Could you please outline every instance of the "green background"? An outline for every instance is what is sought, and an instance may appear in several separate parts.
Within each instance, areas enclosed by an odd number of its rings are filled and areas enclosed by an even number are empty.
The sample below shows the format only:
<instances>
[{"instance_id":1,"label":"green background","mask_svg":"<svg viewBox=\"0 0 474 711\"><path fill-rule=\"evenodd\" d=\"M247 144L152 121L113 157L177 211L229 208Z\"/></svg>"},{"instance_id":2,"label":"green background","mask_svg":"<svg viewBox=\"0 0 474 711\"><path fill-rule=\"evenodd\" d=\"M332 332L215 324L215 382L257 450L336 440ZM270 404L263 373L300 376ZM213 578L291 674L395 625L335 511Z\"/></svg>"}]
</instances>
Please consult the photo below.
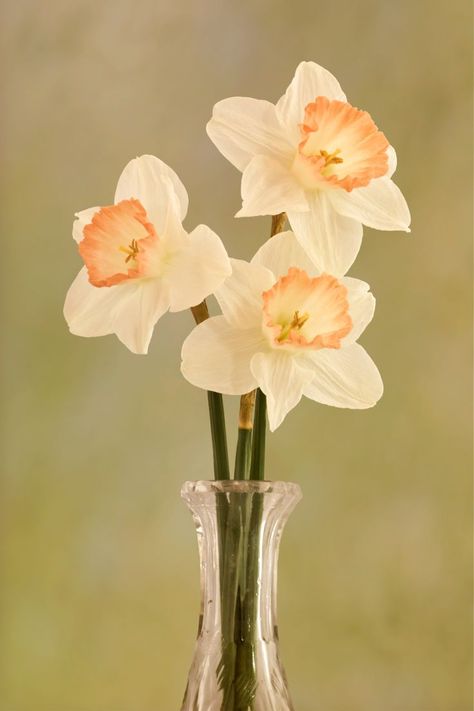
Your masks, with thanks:
<instances>
[{"instance_id":1,"label":"green background","mask_svg":"<svg viewBox=\"0 0 474 711\"><path fill-rule=\"evenodd\" d=\"M287 526L281 553L279 610L282 651L297 711L469 711L471 707L471 541L470 162L471 150L470 3L459 1L256 0L252 2L132 0L19 0L3 4L1 69L3 104L1 240L3 376L2 435L0 708L4 711L178 711L192 654L198 611L197 549L191 518L178 496L183 480L212 477L205 395L179 376L179 352L193 321L187 312L161 319L148 357L131 355L114 337L83 339L70 336L62 316L63 298L81 263L70 234L74 211L112 202L116 179L130 157L153 152L175 169L190 192L189 230L202 221L214 228L234 257L250 258L269 233L269 218L234 220L239 205L240 174L220 155L204 133L214 102L234 94L277 100L286 88L300 59L312 59L333 71L353 104L368 110L399 152L399 168L395 176L412 209L412 235L368 230L351 274L369 281L378 300L376 318L361 340L382 371L386 393L376 408L365 412L340 411L304 401L269 440L268 477L300 482L305 497ZM228 399L228 427L235 442L236 401Z\"/></svg>"}]
</instances>

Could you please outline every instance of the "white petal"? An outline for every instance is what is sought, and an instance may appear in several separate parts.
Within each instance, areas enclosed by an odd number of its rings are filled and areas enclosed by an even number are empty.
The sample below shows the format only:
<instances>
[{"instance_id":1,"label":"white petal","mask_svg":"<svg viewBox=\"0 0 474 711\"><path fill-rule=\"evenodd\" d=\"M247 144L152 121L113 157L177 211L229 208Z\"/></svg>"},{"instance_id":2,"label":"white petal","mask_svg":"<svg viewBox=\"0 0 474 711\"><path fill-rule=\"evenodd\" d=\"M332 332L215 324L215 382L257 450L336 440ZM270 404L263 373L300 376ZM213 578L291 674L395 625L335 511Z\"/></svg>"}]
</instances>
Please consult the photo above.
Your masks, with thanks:
<instances>
[{"instance_id":1,"label":"white petal","mask_svg":"<svg viewBox=\"0 0 474 711\"><path fill-rule=\"evenodd\" d=\"M300 140L299 124L303 121L306 106L320 96L325 96L331 99L335 99L346 102L346 97L337 80L330 72L314 62L303 61L298 65L293 79L286 92L277 103L277 113L296 142Z\"/></svg>"},{"instance_id":2,"label":"white petal","mask_svg":"<svg viewBox=\"0 0 474 711\"><path fill-rule=\"evenodd\" d=\"M258 353L252 358L251 369L261 389L267 397L268 416L270 430L273 431L281 424L287 413L299 403L305 387L310 383L314 376L313 368L308 366L304 361L300 363L293 355L287 352L280 352L273 350Z\"/></svg>"},{"instance_id":3,"label":"white petal","mask_svg":"<svg viewBox=\"0 0 474 711\"><path fill-rule=\"evenodd\" d=\"M349 311L353 324L352 330L344 339L344 345L355 342L371 321L374 314L376 301L374 297L370 292L370 287L367 283L355 278L346 277L341 280L348 290Z\"/></svg>"},{"instance_id":4,"label":"white petal","mask_svg":"<svg viewBox=\"0 0 474 711\"><path fill-rule=\"evenodd\" d=\"M179 217L181 221L185 218L188 207L188 197L185 187L174 171L166 164L154 156L144 155L130 161L124 169L118 181L115 196L116 203L126 199L135 198L141 202L159 234L163 231L166 223L167 215L170 206Z\"/></svg>"},{"instance_id":5,"label":"white petal","mask_svg":"<svg viewBox=\"0 0 474 711\"><path fill-rule=\"evenodd\" d=\"M137 282L135 294L122 306L115 319L115 334L133 353L146 354L148 349L156 322L169 309L169 297L166 289L161 281L157 279Z\"/></svg>"},{"instance_id":6,"label":"white petal","mask_svg":"<svg viewBox=\"0 0 474 711\"><path fill-rule=\"evenodd\" d=\"M288 211L288 218L296 237L301 245L320 272L327 272L335 276L341 276L345 274L353 263L361 246L363 229L359 221L352 220L337 213L329 199L328 195L329 191L320 191L312 193L307 193L311 210L306 213Z\"/></svg>"},{"instance_id":7,"label":"white petal","mask_svg":"<svg viewBox=\"0 0 474 711\"><path fill-rule=\"evenodd\" d=\"M218 235L205 225L198 225L187 238L185 245L172 259L163 278L169 289L170 305L170 311L180 311L198 304L217 289L231 273L231 265L225 249Z\"/></svg>"},{"instance_id":8,"label":"white petal","mask_svg":"<svg viewBox=\"0 0 474 711\"><path fill-rule=\"evenodd\" d=\"M390 145L387 149L386 153L388 158L388 169L386 177L390 178L396 170L397 166L397 157L395 149Z\"/></svg>"},{"instance_id":9,"label":"white petal","mask_svg":"<svg viewBox=\"0 0 474 711\"><path fill-rule=\"evenodd\" d=\"M383 392L383 383L378 369L363 347L358 344L352 344L339 350L331 349L321 349L312 353L311 358L315 367L314 380L304 388L304 395L320 403L343 408L358 409L365 409L373 406L380 398Z\"/></svg>"},{"instance_id":10,"label":"white petal","mask_svg":"<svg viewBox=\"0 0 474 711\"><path fill-rule=\"evenodd\" d=\"M166 253L173 255L178 252L187 247L189 242L189 236L182 224L180 217L175 211L175 205L171 200L165 208L166 211L162 229L158 235Z\"/></svg>"},{"instance_id":11,"label":"white petal","mask_svg":"<svg viewBox=\"0 0 474 711\"><path fill-rule=\"evenodd\" d=\"M159 280L131 280L112 287L94 287L88 280L87 271L85 266L79 273L67 294L64 307L64 315L72 334L88 337L105 335L113 333L133 352L143 354L147 352L155 323L168 308L169 302L166 292Z\"/></svg>"},{"instance_id":12,"label":"white petal","mask_svg":"<svg viewBox=\"0 0 474 711\"><path fill-rule=\"evenodd\" d=\"M84 228L86 225L91 223L94 214L100 210L100 207L92 207L75 213L76 218L73 223L73 228L72 232L73 238L77 243L81 242L84 236L83 233Z\"/></svg>"},{"instance_id":13,"label":"white petal","mask_svg":"<svg viewBox=\"0 0 474 711\"><path fill-rule=\"evenodd\" d=\"M256 381L250 370L250 362L253 356L260 348L264 347L261 329L249 329L245 330L237 329L228 323L223 316L217 316L204 321L192 331L183 343L181 370L185 378L195 386L208 390L231 395L240 395L256 388Z\"/></svg>"},{"instance_id":14,"label":"white petal","mask_svg":"<svg viewBox=\"0 0 474 711\"><path fill-rule=\"evenodd\" d=\"M243 174L241 191L243 204L241 210L237 213L237 217L279 214L290 209L295 211L308 210L308 203L303 189L289 169L279 162L266 156L256 156L246 167Z\"/></svg>"},{"instance_id":15,"label":"white petal","mask_svg":"<svg viewBox=\"0 0 474 711\"><path fill-rule=\"evenodd\" d=\"M356 188L350 192L340 189L330 190L330 199L335 209L342 215L357 220L370 227L381 230L401 230L409 232L410 214L407 204L400 190L390 178L385 176L372 180L367 187Z\"/></svg>"},{"instance_id":16,"label":"white petal","mask_svg":"<svg viewBox=\"0 0 474 711\"><path fill-rule=\"evenodd\" d=\"M224 315L228 322L238 328L261 327L263 302L262 297L263 292L271 288L276 280L271 272L262 266L241 260L231 259L232 274L216 291L215 295Z\"/></svg>"},{"instance_id":17,"label":"white petal","mask_svg":"<svg viewBox=\"0 0 474 711\"><path fill-rule=\"evenodd\" d=\"M116 302L116 287L105 288L98 288L91 285L88 279L87 267L83 267L74 280L67 293L64 306L64 315L72 334L84 336L100 336L113 333L112 320L112 310ZM126 291L121 290L118 294L125 295Z\"/></svg>"},{"instance_id":18,"label":"white petal","mask_svg":"<svg viewBox=\"0 0 474 711\"><path fill-rule=\"evenodd\" d=\"M315 276L320 274L305 252L292 231L286 231L278 234L267 240L257 252L251 261L252 264L260 265L270 270L273 274L276 282L281 276L286 275L291 267L296 267L305 271L311 276Z\"/></svg>"},{"instance_id":19,"label":"white petal","mask_svg":"<svg viewBox=\"0 0 474 711\"><path fill-rule=\"evenodd\" d=\"M210 138L219 150L236 168L243 171L255 155L263 155L284 160L292 154L293 150L285 135L283 127L277 117L275 106L267 101L241 97L234 97L220 101L214 106L213 115L207 126L207 132Z\"/></svg>"}]
</instances>

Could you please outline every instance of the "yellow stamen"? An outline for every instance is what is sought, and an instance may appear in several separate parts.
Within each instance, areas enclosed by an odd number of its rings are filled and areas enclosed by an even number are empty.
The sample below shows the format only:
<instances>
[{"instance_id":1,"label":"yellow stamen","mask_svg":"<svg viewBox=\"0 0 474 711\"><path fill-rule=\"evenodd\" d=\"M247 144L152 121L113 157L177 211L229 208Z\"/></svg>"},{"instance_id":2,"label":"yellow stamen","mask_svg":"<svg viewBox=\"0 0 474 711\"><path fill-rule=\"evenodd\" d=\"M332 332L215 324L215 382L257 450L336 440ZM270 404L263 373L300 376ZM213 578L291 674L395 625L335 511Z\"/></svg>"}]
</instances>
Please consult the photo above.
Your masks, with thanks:
<instances>
[{"instance_id":1,"label":"yellow stamen","mask_svg":"<svg viewBox=\"0 0 474 711\"><path fill-rule=\"evenodd\" d=\"M308 319L310 314L306 313L301 316L299 316L299 312L297 311L296 310L291 323L291 328L297 328L299 331L301 328Z\"/></svg>"},{"instance_id":2,"label":"yellow stamen","mask_svg":"<svg viewBox=\"0 0 474 711\"><path fill-rule=\"evenodd\" d=\"M333 153L328 153L327 151L323 150L320 151L320 155L325 159L325 168L333 164L339 164L343 162L343 159L337 155L342 151L340 149L336 149Z\"/></svg>"},{"instance_id":3,"label":"yellow stamen","mask_svg":"<svg viewBox=\"0 0 474 711\"><path fill-rule=\"evenodd\" d=\"M292 330L301 330L302 326L305 324L309 317L309 313L306 313L301 316L299 315L299 311L295 311L292 321L282 326L282 330L277 340L280 342L286 340Z\"/></svg>"},{"instance_id":4,"label":"yellow stamen","mask_svg":"<svg viewBox=\"0 0 474 711\"><path fill-rule=\"evenodd\" d=\"M120 246L119 249L122 252L128 255L125 260L125 263L128 263L131 259L135 259L139 251L137 239L133 239L128 247Z\"/></svg>"}]
</instances>

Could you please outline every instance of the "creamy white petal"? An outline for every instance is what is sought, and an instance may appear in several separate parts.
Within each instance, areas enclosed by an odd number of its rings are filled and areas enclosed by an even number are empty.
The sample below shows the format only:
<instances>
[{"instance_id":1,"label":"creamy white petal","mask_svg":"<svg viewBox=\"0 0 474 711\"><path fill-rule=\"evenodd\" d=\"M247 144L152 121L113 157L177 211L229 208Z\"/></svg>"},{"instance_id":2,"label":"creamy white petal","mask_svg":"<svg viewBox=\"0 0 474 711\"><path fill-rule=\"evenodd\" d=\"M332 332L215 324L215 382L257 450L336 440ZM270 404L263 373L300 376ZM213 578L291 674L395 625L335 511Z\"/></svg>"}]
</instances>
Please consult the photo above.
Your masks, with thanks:
<instances>
[{"instance_id":1,"label":"creamy white petal","mask_svg":"<svg viewBox=\"0 0 474 711\"><path fill-rule=\"evenodd\" d=\"M243 171L255 155L263 155L282 160L291 160L291 155L294 150L286 138L284 129L277 116L275 106L267 101L244 97L232 97L219 102L214 106L212 118L207 125L207 132L210 138L219 150L236 168Z\"/></svg>"},{"instance_id":2,"label":"creamy white petal","mask_svg":"<svg viewBox=\"0 0 474 711\"><path fill-rule=\"evenodd\" d=\"M165 216L162 229L159 233L159 239L164 249L165 253L172 255L186 248L189 242L189 236L183 226L180 218L175 209L175 204L170 200L165 208Z\"/></svg>"},{"instance_id":3,"label":"creamy white petal","mask_svg":"<svg viewBox=\"0 0 474 711\"><path fill-rule=\"evenodd\" d=\"M390 145L387 149L386 153L388 158L388 169L386 177L390 178L396 170L397 166L397 157L395 149Z\"/></svg>"},{"instance_id":4,"label":"creamy white petal","mask_svg":"<svg viewBox=\"0 0 474 711\"><path fill-rule=\"evenodd\" d=\"M400 230L409 232L410 214L407 204L400 190L390 178L385 176L372 180L367 187L356 188L350 192L340 189L335 189L328 192L333 206L340 214L358 221L370 227L381 230Z\"/></svg>"},{"instance_id":5,"label":"creamy white petal","mask_svg":"<svg viewBox=\"0 0 474 711\"><path fill-rule=\"evenodd\" d=\"M115 332L120 341L134 353L141 354L146 354L153 334L153 330L157 320L169 309L169 296L165 285L159 279L137 282L135 294L127 302L122 304L120 311L116 316L115 323Z\"/></svg>"},{"instance_id":6,"label":"creamy white petal","mask_svg":"<svg viewBox=\"0 0 474 711\"><path fill-rule=\"evenodd\" d=\"M270 430L273 431L281 424L287 413L297 405L301 399L305 387L310 383L314 376L313 368L307 365L304 361L300 362L293 354L275 350L256 353L251 362L251 369L260 388L267 397L268 418Z\"/></svg>"},{"instance_id":7,"label":"creamy white petal","mask_svg":"<svg viewBox=\"0 0 474 711\"><path fill-rule=\"evenodd\" d=\"M83 234L84 227L91 222L94 214L100 210L100 207L92 207L75 213L76 218L73 223L73 228L72 232L73 238L78 243L82 241L84 235Z\"/></svg>"},{"instance_id":8,"label":"creamy white petal","mask_svg":"<svg viewBox=\"0 0 474 711\"><path fill-rule=\"evenodd\" d=\"M84 266L67 292L64 308L64 315L72 334L88 337L101 336L113 333L134 353L146 354L155 323L168 308L169 300L166 290L160 280L131 280L112 287L94 287L88 280L87 270Z\"/></svg>"},{"instance_id":9,"label":"creamy white petal","mask_svg":"<svg viewBox=\"0 0 474 711\"><path fill-rule=\"evenodd\" d=\"M374 297L370 292L370 286L361 280L349 277L346 277L341 280L348 291L349 311L353 324L352 329L342 342L346 345L355 342L371 321L374 314L376 301Z\"/></svg>"},{"instance_id":10,"label":"creamy white petal","mask_svg":"<svg viewBox=\"0 0 474 711\"><path fill-rule=\"evenodd\" d=\"M333 349L322 349L308 354L312 361L315 369L314 378L311 383L304 387L304 396L324 404L343 408L358 409L365 409L373 406L381 398L383 391L383 383L378 369L363 347L355 343L337 350Z\"/></svg>"},{"instance_id":11,"label":"creamy white petal","mask_svg":"<svg viewBox=\"0 0 474 711\"><path fill-rule=\"evenodd\" d=\"M267 240L257 252L251 261L252 264L260 265L270 270L273 274L276 280L285 275L291 267L296 267L305 271L309 276L315 276L319 274L318 270L314 264L309 258L292 231L286 231L278 234Z\"/></svg>"},{"instance_id":12,"label":"creamy white petal","mask_svg":"<svg viewBox=\"0 0 474 711\"><path fill-rule=\"evenodd\" d=\"M231 395L240 395L256 388L256 381L250 369L250 362L255 353L264 346L261 329L238 329L228 323L222 315L204 321L192 331L183 343L181 370L184 376L191 384L204 389Z\"/></svg>"},{"instance_id":13,"label":"creamy white petal","mask_svg":"<svg viewBox=\"0 0 474 711\"><path fill-rule=\"evenodd\" d=\"M215 295L225 317L229 323L238 328L261 327L263 302L262 297L263 292L271 288L276 280L271 272L262 266L241 260L231 259L232 275L216 290Z\"/></svg>"},{"instance_id":14,"label":"creamy white petal","mask_svg":"<svg viewBox=\"0 0 474 711\"><path fill-rule=\"evenodd\" d=\"M235 217L267 215L274 215L291 209L295 211L308 210L308 203L305 192L288 167L273 159L265 156L255 156L243 171L241 191L243 204L241 209Z\"/></svg>"},{"instance_id":15,"label":"creamy white petal","mask_svg":"<svg viewBox=\"0 0 474 711\"><path fill-rule=\"evenodd\" d=\"M300 132L298 127L303 121L306 106L320 96L324 96L346 102L346 97L342 90L338 81L330 72L314 62L303 61L299 65L291 82L285 94L281 97L276 106L277 112L281 120L285 124L292 141L297 144L300 140Z\"/></svg>"},{"instance_id":16,"label":"creamy white petal","mask_svg":"<svg viewBox=\"0 0 474 711\"><path fill-rule=\"evenodd\" d=\"M168 211L171 205L173 210L179 217L181 221L185 218L188 207L188 196L185 188L178 176L169 166L155 156L144 155L130 161L124 169L118 181L115 196L115 203L132 198L140 200L159 235L164 230Z\"/></svg>"},{"instance_id":17,"label":"creamy white petal","mask_svg":"<svg viewBox=\"0 0 474 711\"><path fill-rule=\"evenodd\" d=\"M163 276L164 282L168 285L171 311L180 311L198 304L217 289L231 273L231 267L229 258L220 238L207 225L198 225L189 236L183 249L172 257Z\"/></svg>"},{"instance_id":18,"label":"creamy white petal","mask_svg":"<svg viewBox=\"0 0 474 711\"><path fill-rule=\"evenodd\" d=\"M83 267L74 280L67 293L63 313L72 334L84 336L101 336L113 333L113 319L112 312L117 303L117 287L111 287L98 288L89 283L87 267ZM129 294L128 285L123 285L122 290L118 291L119 296L126 299Z\"/></svg>"},{"instance_id":19,"label":"creamy white petal","mask_svg":"<svg viewBox=\"0 0 474 711\"><path fill-rule=\"evenodd\" d=\"M307 213L288 211L288 218L296 237L305 251L320 272L327 272L335 276L342 276L347 272L353 263L359 251L361 245L363 228L360 222L338 214L334 208L328 197L329 190L307 193L311 210Z\"/></svg>"}]
</instances>

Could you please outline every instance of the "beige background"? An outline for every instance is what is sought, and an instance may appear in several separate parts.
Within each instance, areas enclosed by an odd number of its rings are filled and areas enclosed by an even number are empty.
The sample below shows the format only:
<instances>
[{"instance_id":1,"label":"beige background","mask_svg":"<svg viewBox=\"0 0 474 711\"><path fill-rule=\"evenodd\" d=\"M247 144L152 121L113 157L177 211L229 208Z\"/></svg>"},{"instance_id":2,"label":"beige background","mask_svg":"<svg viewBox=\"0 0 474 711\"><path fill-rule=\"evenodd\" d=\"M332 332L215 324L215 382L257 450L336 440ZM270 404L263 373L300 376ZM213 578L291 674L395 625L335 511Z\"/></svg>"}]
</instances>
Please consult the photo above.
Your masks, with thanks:
<instances>
[{"instance_id":1,"label":"beige background","mask_svg":"<svg viewBox=\"0 0 474 711\"><path fill-rule=\"evenodd\" d=\"M471 583L470 362L470 114L470 3L461 1L394 0L262 0L233 2L141 0L19 0L3 3L1 76L3 85L2 192L1 205L4 372L1 574L0 708L5 711L170 711L179 709L193 646L198 607L197 552L191 518L177 495L182 480L212 477L205 396L180 378L179 348L192 323L188 312L161 320L148 357L132 356L115 338L83 339L70 336L62 317L63 296L81 264L70 235L75 210L111 202L118 174L132 156L152 152L174 167L190 192L189 229L203 221L220 233L233 257L249 258L267 236L268 218L233 220L239 205L240 176L207 139L204 128L215 101L235 94L276 100L285 90L300 59L313 59L336 73L353 104L368 109L399 152L397 179L413 211L413 235L366 231L363 248L351 274L369 280L378 299L376 318L362 340L382 371L387 392L378 407L368 412L340 411L305 401L269 440L268 476L301 482L305 495L285 534L281 558L279 611L282 649L297 711L467 711L471 710L470 619ZM235 402L229 402L228 425L234 442Z\"/></svg>"}]
</instances>

